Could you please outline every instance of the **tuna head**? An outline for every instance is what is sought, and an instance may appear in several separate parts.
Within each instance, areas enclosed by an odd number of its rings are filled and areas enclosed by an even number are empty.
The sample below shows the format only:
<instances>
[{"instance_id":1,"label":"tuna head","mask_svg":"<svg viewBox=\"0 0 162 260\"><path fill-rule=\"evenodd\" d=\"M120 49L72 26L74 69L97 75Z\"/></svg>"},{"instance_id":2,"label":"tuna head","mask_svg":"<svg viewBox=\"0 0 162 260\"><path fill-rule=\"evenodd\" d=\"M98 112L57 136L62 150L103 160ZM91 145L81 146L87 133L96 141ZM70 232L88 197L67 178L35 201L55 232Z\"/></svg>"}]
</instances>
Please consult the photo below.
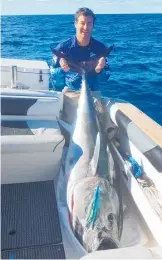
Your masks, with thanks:
<instances>
[{"instance_id":1,"label":"tuna head","mask_svg":"<svg viewBox=\"0 0 162 260\"><path fill-rule=\"evenodd\" d=\"M96 176L96 177L87 178L81 181L75 187L73 194L73 208L71 213L72 221L72 226L74 233L80 242L88 252L92 252L98 250L103 250L116 248L119 246L120 236L120 227L119 220L120 216L119 205L119 199L117 194L115 190L111 185L108 180ZM97 187L99 192L98 197L99 198L95 197L96 187Z\"/></svg>"}]
</instances>

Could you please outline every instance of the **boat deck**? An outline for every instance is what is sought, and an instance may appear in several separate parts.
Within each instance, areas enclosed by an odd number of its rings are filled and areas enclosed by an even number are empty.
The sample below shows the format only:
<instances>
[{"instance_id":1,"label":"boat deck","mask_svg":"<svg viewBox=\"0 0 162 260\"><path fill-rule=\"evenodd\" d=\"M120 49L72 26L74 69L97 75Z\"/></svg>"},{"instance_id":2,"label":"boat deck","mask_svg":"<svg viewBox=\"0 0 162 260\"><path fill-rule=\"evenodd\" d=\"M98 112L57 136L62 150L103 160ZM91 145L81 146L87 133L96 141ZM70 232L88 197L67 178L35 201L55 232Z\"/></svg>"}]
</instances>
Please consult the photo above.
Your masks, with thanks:
<instances>
[{"instance_id":1,"label":"boat deck","mask_svg":"<svg viewBox=\"0 0 162 260\"><path fill-rule=\"evenodd\" d=\"M54 187L54 181L43 181L39 182L14 184L6 184L2 185L1 190L2 197L1 212L2 216L1 221L2 242L1 240L2 259L65 259L65 254L63 244L58 212Z\"/></svg>"}]
</instances>

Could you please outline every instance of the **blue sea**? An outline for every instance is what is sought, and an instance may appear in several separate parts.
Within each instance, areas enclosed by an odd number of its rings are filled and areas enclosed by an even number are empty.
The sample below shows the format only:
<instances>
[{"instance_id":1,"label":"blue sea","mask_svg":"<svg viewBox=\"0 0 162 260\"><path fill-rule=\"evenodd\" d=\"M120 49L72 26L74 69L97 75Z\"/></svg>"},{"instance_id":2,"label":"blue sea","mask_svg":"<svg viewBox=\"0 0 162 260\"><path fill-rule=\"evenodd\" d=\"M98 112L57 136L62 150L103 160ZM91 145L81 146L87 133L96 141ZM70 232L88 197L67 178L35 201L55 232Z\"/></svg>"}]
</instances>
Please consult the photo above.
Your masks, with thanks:
<instances>
[{"instance_id":1,"label":"blue sea","mask_svg":"<svg viewBox=\"0 0 162 260\"><path fill-rule=\"evenodd\" d=\"M111 71L111 75L108 84L101 88L104 96L123 99L135 105L162 126L162 14L129 14L127 15L97 15L96 23L93 32L93 36L104 43L108 46L114 43L115 47L109 57L109 63ZM2 57L7 58L33 59L38 60L44 60L51 64L52 54L50 48L51 44L56 45L61 41L65 40L72 36L75 32L72 15L33 15L31 16L2 16Z\"/></svg>"}]
</instances>

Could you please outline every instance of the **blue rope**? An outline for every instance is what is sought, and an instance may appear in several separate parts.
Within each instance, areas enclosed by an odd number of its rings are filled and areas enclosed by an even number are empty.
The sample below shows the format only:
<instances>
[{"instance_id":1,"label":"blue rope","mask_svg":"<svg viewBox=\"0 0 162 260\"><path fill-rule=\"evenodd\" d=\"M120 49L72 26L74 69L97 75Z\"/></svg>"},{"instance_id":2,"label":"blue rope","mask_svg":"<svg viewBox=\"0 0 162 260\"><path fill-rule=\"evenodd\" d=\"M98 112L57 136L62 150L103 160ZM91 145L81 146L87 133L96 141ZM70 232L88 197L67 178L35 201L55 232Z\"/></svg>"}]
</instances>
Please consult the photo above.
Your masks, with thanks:
<instances>
[{"instance_id":1,"label":"blue rope","mask_svg":"<svg viewBox=\"0 0 162 260\"><path fill-rule=\"evenodd\" d=\"M88 210L88 214L86 220L86 226L89 227L91 225L93 229L94 224L97 214L99 208L99 204L100 188L98 184L97 187L96 186L95 191L92 199L89 206Z\"/></svg>"},{"instance_id":2,"label":"blue rope","mask_svg":"<svg viewBox=\"0 0 162 260\"><path fill-rule=\"evenodd\" d=\"M138 164L132 156L128 155L126 159L128 160L126 161L129 161L131 165L132 172L135 178L140 178L142 175L142 169L140 165L138 165Z\"/></svg>"}]
</instances>

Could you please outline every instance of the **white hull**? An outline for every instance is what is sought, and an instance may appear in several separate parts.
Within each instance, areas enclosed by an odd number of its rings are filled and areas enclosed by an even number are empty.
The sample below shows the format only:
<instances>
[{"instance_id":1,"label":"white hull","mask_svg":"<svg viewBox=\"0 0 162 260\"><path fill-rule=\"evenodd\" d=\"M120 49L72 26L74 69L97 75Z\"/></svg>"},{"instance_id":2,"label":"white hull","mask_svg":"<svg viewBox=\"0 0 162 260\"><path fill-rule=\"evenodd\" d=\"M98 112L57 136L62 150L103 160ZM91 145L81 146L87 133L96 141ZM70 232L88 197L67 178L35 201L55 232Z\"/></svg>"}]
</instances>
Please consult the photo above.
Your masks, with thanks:
<instances>
[{"instance_id":1,"label":"white hull","mask_svg":"<svg viewBox=\"0 0 162 260\"><path fill-rule=\"evenodd\" d=\"M17 66L21 66L20 72L27 62L6 59L7 64L3 73L4 67L0 66L3 74L1 90L2 124L2 135L1 140L2 146L2 165L1 180L2 184L7 184L33 182L54 180L60 217L64 247L67 258L80 258L86 254L85 251L76 239L71 230L68 220L68 213L66 203L66 197L64 191L65 185L61 169L66 151L64 148L64 139L58 125L57 121L63 109L63 104L64 98L63 93L48 90L48 86L49 78L44 81L43 87L33 82L38 79L31 75L32 80L27 80L21 76L21 82L19 82L19 88L16 88L15 78L11 72L11 66L17 62ZM121 247L126 251L121 251L123 258L130 256L130 250L126 250L126 247L138 246L142 247L141 252L141 258L149 257L148 248L158 247L157 251L160 257L160 252L162 245L162 218L155 209L156 200L151 202L148 196L141 187L137 179L133 176L133 172L128 168L123 156L127 154L131 155L153 183L156 189L162 197L162 128L134 106L125 102L116 102L107 98L102 99L105 110L105 121L108 131L108 137L111 141L114 149L114 157L119 167L122 181L122 191L124 206L124 222L123 233L121 241ZM123 249L118 249L110 252L92 254L91 258L108 256L117 258L117 251ZM45 70L48 75L48 69L46 65L42 65L41 71ZM28 71L30 75L30 71L29 66L22 71ZM35 64L37 70L38 64L36 62L30 64ZM135 256L134 248L131 254Z\"/></svg>"}]
</instances>

